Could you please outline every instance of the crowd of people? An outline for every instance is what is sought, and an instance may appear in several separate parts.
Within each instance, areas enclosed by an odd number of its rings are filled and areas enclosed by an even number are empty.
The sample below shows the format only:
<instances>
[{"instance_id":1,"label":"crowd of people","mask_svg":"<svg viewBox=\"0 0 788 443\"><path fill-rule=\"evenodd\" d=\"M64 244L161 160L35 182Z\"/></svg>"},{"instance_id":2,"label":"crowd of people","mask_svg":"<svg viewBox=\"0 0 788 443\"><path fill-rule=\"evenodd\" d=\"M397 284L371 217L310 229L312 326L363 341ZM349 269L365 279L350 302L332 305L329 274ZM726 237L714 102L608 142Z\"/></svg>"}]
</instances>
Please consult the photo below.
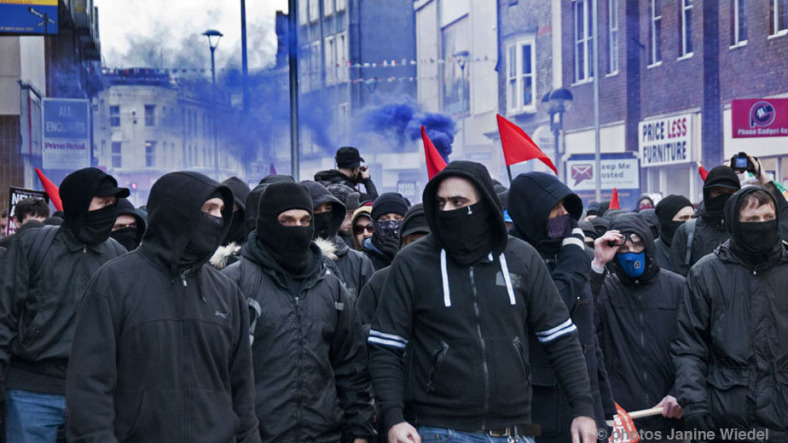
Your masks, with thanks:
<instances>
[{"instance_id":1,"label":"crowd of people","mask_svg":"<svg viewBox=\"0 0 788 443\"><path fill-rule=\"evenodd\" d=\"M146 205L136 209L113 177L93 167L74 171L58 187L64 210L51 216L46 202L30 198L17 203L12 219L20 231L0 241L0 381L5 442L203 441L208 442L490 442L587 443L606 440L618 406L629 411L658 408L653 415L634 420L645 441L788 441L788 203L755 158L754 183L742 186L740 174L724 164L709 171L698 208L685 196L644 197L633 211L611 210L609 201L587 205L555 176L534 171L516 176L508 188L492 179L484 164L454 160L427 183L419 205L392 191L379 194L357 148L339 148L335 168L300 183L285 175L265 176L254 189L235 176L221 183L195 172L170 172L155 181Z\"/></svg>"}]
</instances>

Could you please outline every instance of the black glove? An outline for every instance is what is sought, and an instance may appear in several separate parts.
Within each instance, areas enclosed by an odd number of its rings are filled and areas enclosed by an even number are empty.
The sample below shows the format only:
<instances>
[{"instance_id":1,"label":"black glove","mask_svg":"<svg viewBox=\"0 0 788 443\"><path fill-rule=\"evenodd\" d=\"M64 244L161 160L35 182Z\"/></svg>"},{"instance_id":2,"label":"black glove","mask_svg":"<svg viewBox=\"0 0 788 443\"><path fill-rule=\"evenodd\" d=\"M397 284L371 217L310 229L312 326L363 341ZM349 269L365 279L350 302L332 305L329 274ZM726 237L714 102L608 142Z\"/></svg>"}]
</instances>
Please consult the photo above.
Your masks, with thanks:
<instances>
[{"instance_id":1,"label":"black glove","mask_svg":"<svg viewBox=\"0 0 788 443\"><path fill-rule=\"evenodd\" d=\"M712 431L717 432L718 430L711 416L707 410L703 409L685 409L684 418L685 430L690 431L698 430L699 431Z\"/></svg>"},{"instance_id":2,"label":"black glove","mask_svg":"<svg viewBox=\"0 0 788 443\"><path fill-rule=\"evenodd\" d=\"M400 247L400 239L392 237L386 237L381 240L380 245L377 245L381 251L385 254L390 257L394 257L397 253Z\"/></svg>"}]
</instances>

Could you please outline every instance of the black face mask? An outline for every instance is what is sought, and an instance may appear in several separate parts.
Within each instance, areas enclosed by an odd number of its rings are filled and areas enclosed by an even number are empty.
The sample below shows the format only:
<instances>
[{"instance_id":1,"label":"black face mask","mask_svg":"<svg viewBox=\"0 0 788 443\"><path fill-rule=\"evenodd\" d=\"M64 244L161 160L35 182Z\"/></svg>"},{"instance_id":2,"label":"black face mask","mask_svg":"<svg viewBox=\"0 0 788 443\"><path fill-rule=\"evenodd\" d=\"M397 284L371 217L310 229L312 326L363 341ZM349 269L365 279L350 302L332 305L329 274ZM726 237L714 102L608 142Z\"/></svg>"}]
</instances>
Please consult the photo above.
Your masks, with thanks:
<instances>
[{"instance_id":1,"label":"black face mask","mask_svg":"<svg viewBox=\"0 0 788 443\"><path fill-rule=\"evenodd\" d=\"M244 235L244 231L243 227L244 223L244 217L243 212L239 210L234 212L232 218L231 224L222 244L223 247L233 242L241 243L245 240Z\"/></svg>"},{"instance_id":2,"label":"black face mask","mask_svg":"<svg viewBox=\"0 0 788 443\"><path fill-rule=\"evenodd\" d=\"M223 219L201 212L200 216L189 241L179 261L179 268L181 269L189 267L207 260L215 251L220 242L223 225Z\"/></svg>"},{"instance_id":3,"label":"black face mask","mask_svg":"<svg viewBox=\"0 0 788 443\"><path fill-rule=\"evenodd\" d=\"M659 237L667 246L671 246L673 236L675 232L681 225L685 223L684 221L675 221L672 220L660 223L660 233Z\"/></svg>"},{"instance_id":4,"label":"black face mask","mask_svg":"<svg viewBox=\"0 0 788 443\"><path fill-rule=\"evenodd\" d=\"M126 250L131 251L135 249L139 246L140 240L140 233L136 227L126 227L111 232L110 236L121 244Z\"/></svg>"},{"instance_id":5,"label":"black face mask","mask_svg":"<svg viewBox=\"0 0 788 443\"><path fill-rule=\"evenodd\" d=\"M387 220L389 221L375 222L374 225L375 229L371 239L372 243L382 252L390 257L395 256L399 249L400 241L400 229L402 224L402 220Z\"/></svg>"},{"instance_id":6,"label":"black face mask","mask_svg":"<svg viewBox=\"0 0 788 443\"><path fill-rule=\"evenodd\" d=\"M723 194L713 197L704 200L704 205L707 213L712 216L717 217L724 217L724 210L725 204L732 194L724 193Z\"/></svg>"},{"instance_id":7,"label":"black face mask","mask_svg":"<svg viewBox=\"0 0 788 443\"><path fill-rule=\"evenodd\" d=\"M319 237L325 239L331 239L335 234L333 231L333 212L322 212L324 213L314 214L313 218L315 227L314 231L315 238Z\"/></svg>"},{"instance_id":8,"label":"black face mask","mask_svg":"<svg viewBox=\"0 0 788 443\"><path fill-rule=\"evenodd\" d=\"M118 209L117 204L112 204L97 210L90 211L86 214L83 225L81 226L77 235L77 239L85 244L92 245L98 244L106 241L109 237L117 217L117 213Z\"/></svg>"},{"instance_id":9,"label":"black face mask","mask_svg":"<svg viewBox=\"0 0 788 443\"><path fill-rule=\"evenodd\" d=\"M754 260L759 262L776 245L779 240L778 235L778 220L772 220L764 222L740 222L734 231L734 244L737 252L744 252L744 258L751 262Z\"/></svg>"},{"instance_id":10,"label":"black face mask","mask_svg":"<svg viewBox=\"0 0 788 443\"><path fill-rule=\"evenodd\" d=\"M258 240L280 266L286 271L292 274L300 274L310 265L313 255L310 249L310 245L313 238L314 231L312 226L284 226L277 222L277 226L270 227L265 232L259 233Z\"/></svg>"},{"instance_id":11,"label":"black face mask","mask_svg":"<svg viewBox=\"0 0 788 443\"><path fill-rule=\"evenodd\" d=\"M489 226L489 210L485 202L479 202L472 205L453 210L445 211L437 210L436 215L437 235L444 248L455 262L463 266L469 265L479 260L492 251L491 240L488 232Z\"/></svg>"}]
</instances>

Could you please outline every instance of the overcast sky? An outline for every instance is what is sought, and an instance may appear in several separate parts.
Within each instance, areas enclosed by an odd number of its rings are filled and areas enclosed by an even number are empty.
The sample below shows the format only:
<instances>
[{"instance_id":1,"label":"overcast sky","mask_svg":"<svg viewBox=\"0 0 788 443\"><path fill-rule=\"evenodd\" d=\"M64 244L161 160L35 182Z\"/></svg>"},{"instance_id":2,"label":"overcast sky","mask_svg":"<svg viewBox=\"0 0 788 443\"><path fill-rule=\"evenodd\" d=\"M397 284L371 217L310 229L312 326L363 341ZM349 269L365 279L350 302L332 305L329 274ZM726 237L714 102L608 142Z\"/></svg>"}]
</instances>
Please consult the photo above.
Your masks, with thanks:
<instances>
[{"instance_id":1,"label":"overcast sky","mask_svg":"<svg viewBox=\"0 0 788 443\"><path fill-rule=\"evenodd\" d=\"M224 34L216 51L217 70L227 66L236 67L241 66L240 1L224 0L95 0L94 4L99 8L100 39L104 67L111 68L133 67L180 68L210 68L210 52L207 38L201 35L206 29L216 29ZM262 68L273 63L276 50L276 39L274 29L275 10L287 10L287 0L247 0L247 34L250 71Z\"/></svg>"}]
</instances>

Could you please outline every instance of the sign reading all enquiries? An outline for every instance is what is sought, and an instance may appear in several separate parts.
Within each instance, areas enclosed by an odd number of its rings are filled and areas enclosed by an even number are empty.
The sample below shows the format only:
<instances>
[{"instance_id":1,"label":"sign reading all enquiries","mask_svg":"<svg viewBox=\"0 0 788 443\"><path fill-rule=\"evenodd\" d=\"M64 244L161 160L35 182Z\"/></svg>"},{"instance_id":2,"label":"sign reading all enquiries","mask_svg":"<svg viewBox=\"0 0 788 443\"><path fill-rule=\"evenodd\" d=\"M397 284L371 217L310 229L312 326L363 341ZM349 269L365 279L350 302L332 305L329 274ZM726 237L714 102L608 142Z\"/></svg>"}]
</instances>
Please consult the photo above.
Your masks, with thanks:
<instances>
[{"instance_id":1,"label":"sign reading all enquiries","mask_svg":"<svg viewBox=\"0 0 788 443\"><path fill-rule=\"evenodd\" d=\"M692 153L691 145L692 129L692 113L644 121L639 122L639 147L641 163L641 167L672 165L691 162Z\"/></svg>"}]
</instances>

